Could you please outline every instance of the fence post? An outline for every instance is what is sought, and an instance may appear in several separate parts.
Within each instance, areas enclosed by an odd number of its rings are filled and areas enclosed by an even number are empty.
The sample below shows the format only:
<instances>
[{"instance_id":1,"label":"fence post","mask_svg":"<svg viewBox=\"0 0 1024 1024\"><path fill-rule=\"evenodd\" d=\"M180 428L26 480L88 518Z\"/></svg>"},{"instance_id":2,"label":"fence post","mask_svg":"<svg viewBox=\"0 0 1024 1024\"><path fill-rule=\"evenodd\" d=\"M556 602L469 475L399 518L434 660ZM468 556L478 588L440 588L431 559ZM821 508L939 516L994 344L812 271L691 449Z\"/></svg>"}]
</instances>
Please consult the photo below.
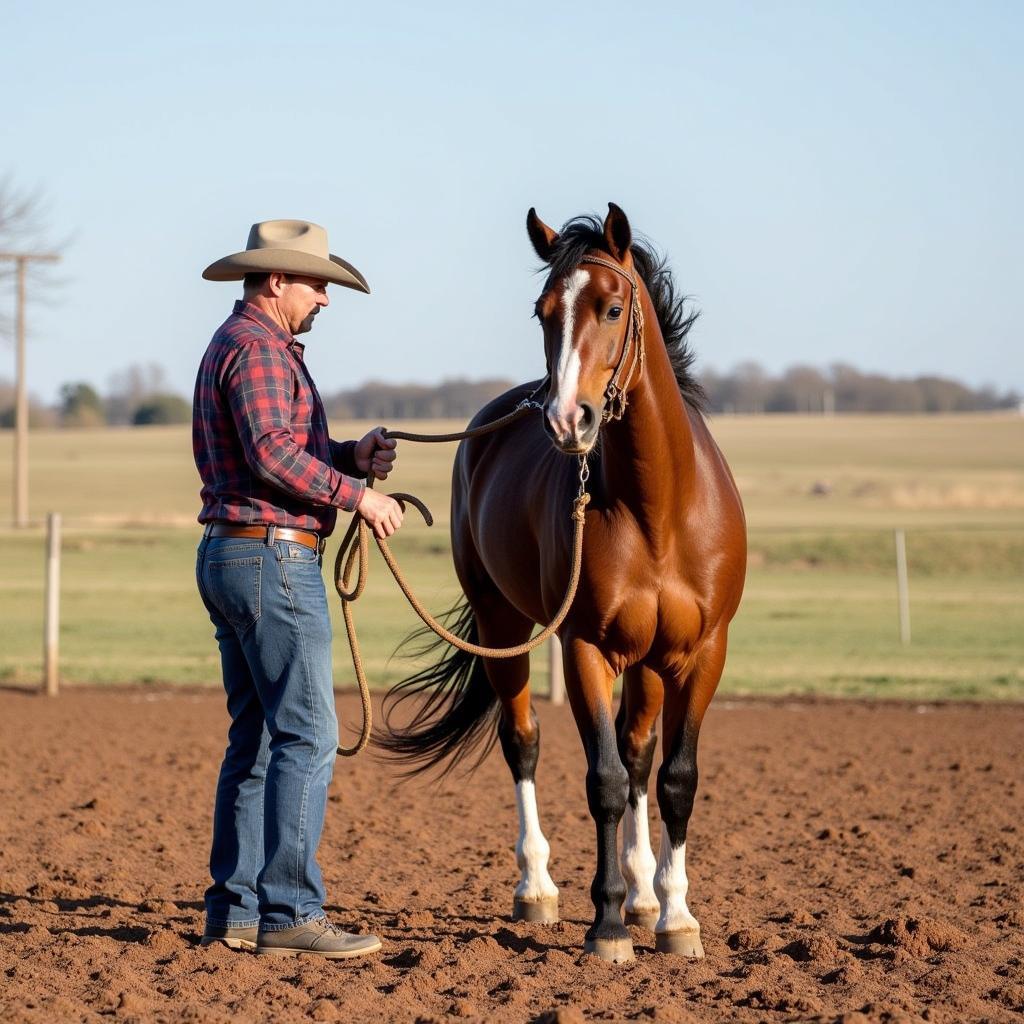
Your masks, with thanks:
<instances>
[{"instance_id":1,"label":"fence post","mask_svg":"<svg viewBox=\"0 0 1024 1024\"><path fill-rule=\"evenodd\" d=\"M59 633L60 574L61 538L61 514L50 512L47 517L46 587L45 593L44 648L44 683L46 695L53 697L58 695L59 681L59 651L58 647Z\"/></svg>"},{"instance_id":2,"label":"fence post","mask_svg":"<svg viewBox=\"0 0 1024 1024\"><path fill-rule=\"evenodd\" d=\"M555 705L563 705L565 698L565 689L563 663L560 643L556 636L552 636L548 642L549 674L550 685L549 694L549 701Z\"/></svg>"},{"instance_id":3,"label":"fence post","mask_svg":"<svg viewBox=\"0 0 1024 1024\"><path fill-rule=\"evenodd\" d=\"M903 529L895 529L896 560L898 595L900 638L902 645L909 645L911 641L910 612L909 603L908 574L906 556L905 533Z\"/></svg>"}]
</instances>

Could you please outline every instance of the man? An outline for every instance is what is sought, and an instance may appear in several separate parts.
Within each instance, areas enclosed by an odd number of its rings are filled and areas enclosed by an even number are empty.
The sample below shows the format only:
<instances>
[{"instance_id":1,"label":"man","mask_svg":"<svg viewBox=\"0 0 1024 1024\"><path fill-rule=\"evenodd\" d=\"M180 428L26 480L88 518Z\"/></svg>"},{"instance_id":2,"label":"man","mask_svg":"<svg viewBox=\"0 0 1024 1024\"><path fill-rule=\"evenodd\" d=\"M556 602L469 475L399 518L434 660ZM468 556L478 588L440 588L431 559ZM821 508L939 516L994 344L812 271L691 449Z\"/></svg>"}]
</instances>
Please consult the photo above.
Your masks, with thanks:
<instances>
[{"instance_id":1,"label":"man","mask_svg":"<svg viewBox=\"0 0 1024 1024\"><path fill-rule=\"evenodd\" d=\"M321 571L323 542L335 526L337 510L358 511L380 537L390 536L403 522L400 504L366 486L364 477L386 478L396 458L396 443L378 427L358 441L337 442L329 438L325 411L295 336L308 332L327 302L329 283L368 293L366 280L351 264L329 253L325 229L303 221L269 221L252 226L246 250L215 262L202 273L208 281L244 280L243 298L214 335L200 365L194 399L193 448L202 483L200 522L206 525L197 556L197 582L218 640L231 725L216 792L204 945L219 943L271 955L312 954L334 959L361 956L380 949L380 939L343 932L326 921L322 877L316 859L338 739L332 683L331 627Z\"/></svg>"}]
</instances>

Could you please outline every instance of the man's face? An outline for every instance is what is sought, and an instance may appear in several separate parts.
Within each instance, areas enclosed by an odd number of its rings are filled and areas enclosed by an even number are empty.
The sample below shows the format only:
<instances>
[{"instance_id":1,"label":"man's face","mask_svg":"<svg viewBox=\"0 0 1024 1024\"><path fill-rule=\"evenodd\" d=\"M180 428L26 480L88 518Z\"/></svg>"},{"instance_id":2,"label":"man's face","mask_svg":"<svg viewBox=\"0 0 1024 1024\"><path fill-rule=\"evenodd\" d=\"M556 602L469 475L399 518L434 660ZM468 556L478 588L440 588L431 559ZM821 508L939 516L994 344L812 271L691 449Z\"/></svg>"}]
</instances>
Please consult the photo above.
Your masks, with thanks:
<instances>
[{"instance_id":1,"label":"man's face","mask_svg":"<svg viewBox=\"0 0 1024 1024\"><path fill-rule=\"evenodd\" d=\"M279 307L286 318L292 335L296 335L310 331L315 317L321 308L329 304L327 293L327 282L318 278L293 276L284 281L278 301Z\"/></svg>"}]
</instances>

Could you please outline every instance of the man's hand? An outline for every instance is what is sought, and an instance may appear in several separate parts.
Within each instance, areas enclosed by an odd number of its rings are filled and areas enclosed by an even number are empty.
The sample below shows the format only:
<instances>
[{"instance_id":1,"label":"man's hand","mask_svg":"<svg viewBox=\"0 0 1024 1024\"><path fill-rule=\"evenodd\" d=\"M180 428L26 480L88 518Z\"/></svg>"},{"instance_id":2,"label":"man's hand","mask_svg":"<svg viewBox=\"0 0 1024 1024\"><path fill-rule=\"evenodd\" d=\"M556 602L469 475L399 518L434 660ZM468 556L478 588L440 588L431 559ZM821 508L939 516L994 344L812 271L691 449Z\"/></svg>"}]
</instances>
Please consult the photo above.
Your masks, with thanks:
<instances>
[{"instance_id":1,"label":"man's hand","mask_svg":"<svg viewBox=\"0 0 1024 1024\"><path fill-rule=\"evenodd\" d=\"M387 495L376 492L370 488L366 488L356 509L370 525L378 538L384 539L390 536L400 528L403 518L403 512L400 503Z\"/></svg>"},{"instance_id":2,"label":"man's hand","mask_svg":"<svg viewBox=\"0 0 1024 1024\"><path fill-rule=\"evenodd\" d=\"M388 476L397 457L397 440L385 436L385 427L376 427L357 442L354 452L354 459L358 469L368 475L372 472L377 479L383 480Z\"/></svg>"}]
</instances>

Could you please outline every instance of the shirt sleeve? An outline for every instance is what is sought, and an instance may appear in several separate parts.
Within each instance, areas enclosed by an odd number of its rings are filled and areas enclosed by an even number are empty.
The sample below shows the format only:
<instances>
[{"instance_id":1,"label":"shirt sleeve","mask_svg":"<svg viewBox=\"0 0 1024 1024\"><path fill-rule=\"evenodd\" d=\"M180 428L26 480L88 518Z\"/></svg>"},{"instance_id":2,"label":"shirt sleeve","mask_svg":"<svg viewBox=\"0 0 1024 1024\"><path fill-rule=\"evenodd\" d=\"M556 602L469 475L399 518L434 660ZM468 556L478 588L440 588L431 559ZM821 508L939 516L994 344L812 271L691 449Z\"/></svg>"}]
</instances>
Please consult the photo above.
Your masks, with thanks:
<instances>
[{"instance_id":1,"label":"shirt sleeve","mask_svg":"<svg viewBox=\"0 0 1024 1024\"><path fill-rule=\"evenodd\" d=\"M330 446L332 463L335 468L344 473L362 479L368 475L359 469L355 461L355 449L357 442L353 440L341 442L330 439Z\"/></svg>"},{"instance_id":2,"label":"shirt sleeve","mask_svg":"<svg viewBox=\"0 0 1024 1024\"><path fill-rule=\"evenodd\" d=\"M365 483L314 457L296 442L291 427L291 407L294 375L287 354L270 344L254 340L241 347L237 356L226 369L221 385L240 438L247 464L262 479L288 493L314 504L338 507L347 511L355 510L365 489Z\"/></svg>"}]
</instances>

